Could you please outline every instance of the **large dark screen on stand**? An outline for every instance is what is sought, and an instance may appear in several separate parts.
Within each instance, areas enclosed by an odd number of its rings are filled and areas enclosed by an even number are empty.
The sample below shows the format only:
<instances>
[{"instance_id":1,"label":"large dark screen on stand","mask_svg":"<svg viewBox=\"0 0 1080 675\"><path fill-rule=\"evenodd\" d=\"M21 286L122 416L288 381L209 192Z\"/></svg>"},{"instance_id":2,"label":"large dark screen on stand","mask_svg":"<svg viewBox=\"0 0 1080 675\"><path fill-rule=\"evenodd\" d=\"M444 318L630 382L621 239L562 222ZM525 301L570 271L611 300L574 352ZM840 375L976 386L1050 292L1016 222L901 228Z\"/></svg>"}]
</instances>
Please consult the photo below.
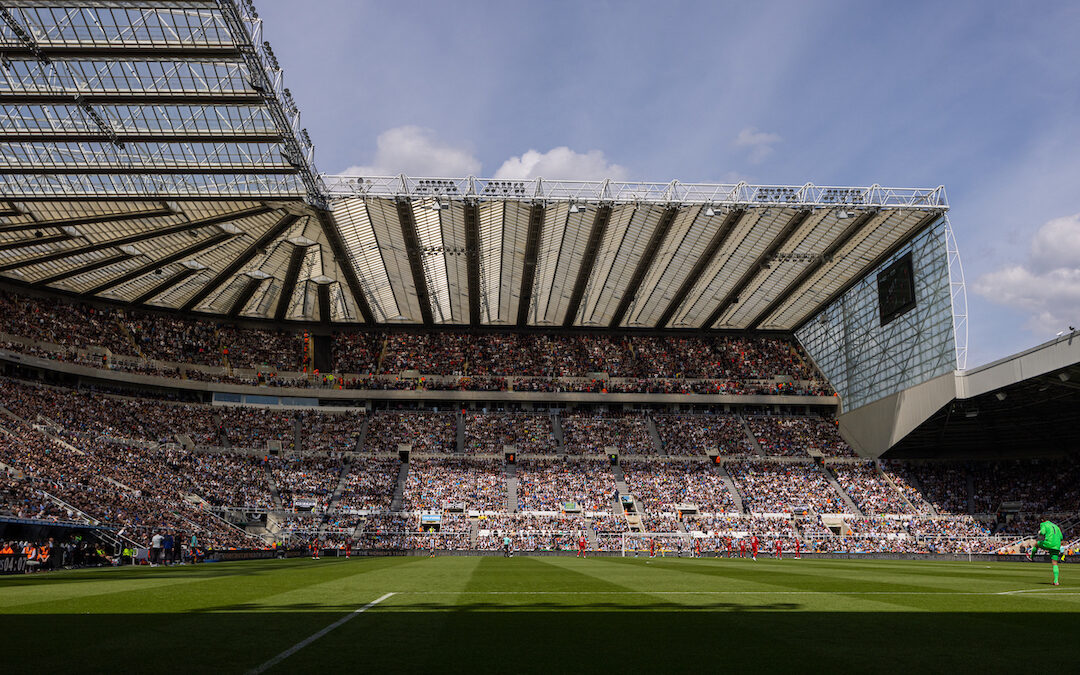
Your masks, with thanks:
<instances>
[{"instance_id":1,"label":"large dark screen on stand","mask_svg":"<svg viewBox=\"0 0 1080 675\"><path fill-rule=\"evenodd\" d=\"M886 325L916 306L912 254L909 252L878 274L878 295L881 326Z\"/></svg>"}]
</instances>

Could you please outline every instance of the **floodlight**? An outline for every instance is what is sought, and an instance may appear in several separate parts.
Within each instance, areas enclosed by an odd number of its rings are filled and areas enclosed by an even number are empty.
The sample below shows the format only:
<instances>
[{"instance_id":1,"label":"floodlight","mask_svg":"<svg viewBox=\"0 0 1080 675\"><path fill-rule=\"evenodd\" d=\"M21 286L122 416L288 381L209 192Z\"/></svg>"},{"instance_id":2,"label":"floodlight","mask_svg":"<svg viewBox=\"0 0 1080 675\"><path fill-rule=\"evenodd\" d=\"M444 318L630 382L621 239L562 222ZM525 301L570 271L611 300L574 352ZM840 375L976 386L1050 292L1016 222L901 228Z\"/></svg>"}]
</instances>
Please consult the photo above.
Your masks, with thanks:
<instances>
[{"instance_id":1,"label":"floodlight","mask_svg":"<svg viewBox=\"0 0 1080 675\"><path fill-rule=\"evenodd\" d=\"M706 216L711 217L716 215L716 212L712 206L708 206L710 207L707 207L704 213Z\"/></svg>"}]
</instances>

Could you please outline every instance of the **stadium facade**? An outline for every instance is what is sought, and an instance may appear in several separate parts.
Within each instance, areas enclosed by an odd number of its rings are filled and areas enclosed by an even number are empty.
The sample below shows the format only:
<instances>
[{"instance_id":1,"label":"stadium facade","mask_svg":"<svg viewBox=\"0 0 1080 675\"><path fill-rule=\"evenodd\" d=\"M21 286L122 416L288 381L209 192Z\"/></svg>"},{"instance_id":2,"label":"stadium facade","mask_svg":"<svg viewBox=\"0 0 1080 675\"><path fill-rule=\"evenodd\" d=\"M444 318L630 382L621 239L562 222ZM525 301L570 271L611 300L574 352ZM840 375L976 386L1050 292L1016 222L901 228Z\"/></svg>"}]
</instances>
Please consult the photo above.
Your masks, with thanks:
<instances>
[{"instance_id":1,"label":"stadium facade","mask_svg":"<svg viewBox=\"0 0 1080 675\"><path fill-rule=\"evenodd\" d=\"M1036 372L966 373L967 315L962 266L950 226L945 188L836 187L437 177L324 175L315 168L313 146L251 1L106 2L21 0L0 6L0 280L13 297L0 355L9 374L63 384L192 397L224 410L236 405L291 410L326 408L460 410L455 447L465 447L464 411L584 409L619 414L638 411L835 416L844 439L863 457L877 458L917 432L923 453L948 446L946 432L927 443L928 432L968 399L1020 390L1029 377L1056 379L1075 398L1076 346L1055 343ZM549 352L536 367L499 365L473 376L500 340L528 345L515 354L578 349L580 357L568 366ZM235 344L252 352L276 339L303 354L287 366L253 357L242 365ZM103 313L120 338L79 336L74 315L92 324ZM670 356L677 366L641 365L650 353ZM416 356L437 344L443 365ZM617 458L621 448L602 444L589 450ZM43 337L52 319L71 333ZM302 448L303 422L297 415L294 448ZM47 430L63 431L63 423L33 419ZM685 365L697 358L703 366L689 376ZM642 428L660 438L652 419Z\"/></svg>"}]
</instances>

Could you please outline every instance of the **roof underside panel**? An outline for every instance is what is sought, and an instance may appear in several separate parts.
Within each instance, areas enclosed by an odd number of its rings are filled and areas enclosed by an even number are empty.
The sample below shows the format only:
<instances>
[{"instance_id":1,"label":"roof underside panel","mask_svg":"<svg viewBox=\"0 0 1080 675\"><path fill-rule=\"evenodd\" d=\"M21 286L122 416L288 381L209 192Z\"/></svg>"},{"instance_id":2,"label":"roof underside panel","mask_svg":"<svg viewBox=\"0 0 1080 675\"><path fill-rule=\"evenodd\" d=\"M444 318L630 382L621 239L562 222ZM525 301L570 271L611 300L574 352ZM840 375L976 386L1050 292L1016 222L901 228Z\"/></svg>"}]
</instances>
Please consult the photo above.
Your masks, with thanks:
<instances>
[{"instance_id":1,"label":"roof underside panel","mask_svg":"<svg viewBox=\"0 0 1080 675\"><path fill-rule=\"evenodd\" d=\"M740 300L723 313L714 325L718 328L744 327L781 292L795 278L843 232L849 220L837 218L835 213L822 210L812 214L804 220L781 248L758 272L742 294Z\"/></svg>"},{"instance_id":2,"label":"roof underside panel","mask_svg":"<svg viewBox=\"0 0 1080 675\"><path fill-rule=\"evenodd\" d=\"M695 283L687 297L675 313L670 326L699 328L707 316L712 312L738 280L763 252L792 213L791 209L770 207L752 210L738 222L731 234Z\"/></svg>"},{"instance_id":3,"label":"roof underside panel","mask_svg":"<svg viewBox=\"0 0 1080 675\"><path fill-rule=\"evenodd\" d=\"M469 318L464 205L457 201L443 207L437 200L426 198L412 201L411 206L419 243L423 269L432 305L432 310L435 323L468 323Z\"/></svg>"},{"instance_id":4,"label":"roof underside panel","mask_svg":"<svg viewBox=\"0 0 1080 675\"><path fill-rule=\"evenodd\" d=\"M87 46L103 47L200 46L233 46L232 37L220 13L212 10L212 2L156 2L151 6L137 6L125 7L123 3L82 3L77 7L56 7L60 2L49 2L36 6L32 3L10 8L15 20L31 31L37 43L42 47ZM24 46L8 26L0 26L0 45L18 47Z\"/></svg>"},{"instance_id":5,"label":"roof underside panel","mask_svg":"<svg viewBox=\"0 0 1080 675\"><path fill-rule=\"evenodd\" d=\"M690 206L680 210L660 247L657 255L621 325L629 327L650 327L655 325L678 289L685 281L695 262L701 255L723 218L702 216L703 210L700 206Z\"/></svg>"},{"instance_id":6,"label":"roof underside panel","mask_svg":"<svg viewBox=\"0 0 1080 675\"><path fill-rule=\"evenodd\" d=\"M520 298L520 284L524 271L526 243L530 211L530 206L526 203L511 201L500 202L496 201L479 204L479 256L481 287L481 323L501 325L512 325L516 319Z\"/></svg>"},{"instance_id":7,"label":"roof underside panel","mask_svg":"<svg viewBox=\"0 0 1080 675\"><path fill-rule=\"evenodd\" d=\"M272 138L281 136L266 108L258 105L127 105L108 104L96 106L98 113L109 122L111 129L120 137L188 136L210 140L222 136L235 137ZM102 138L103 132L83 109L71 104L0 104L0 133L5 137L28 141L41 136L56 137L65 136Z\"/></svg>"},{"instance_id":8,"label":"roof underside panel","mask_svg":"<svg viewBox=\"0 0 1080 675\"><path fill-rule=\"evenodd\" d=\"M663 207L644 204L625 204L614 208L589 279L575 323L586 326L608 326L634 271L645 250L647 244L663 213Z\"/></svg>"},{"instance_id":9,"label":"roof underside panel","mask_svg":"<svg viewBox=\"0 0 1080 675\"><path fill-rule=\"evenodd\" d=\"M401 224L395 203L391 200L376 199L367 201L367 211L376 241L376 249L381 255L394 297L398 314L388 315L382 320L389 322L420 323L422 319L415 283L409 261Z\"/></svg>"},{"instance_id":10,"label":"roof underside panel","mask_svg":"<svg viewBox=\"0 0 1080 675\"><path fill-rule=\"evenodd\" d=\"M6 19L0 26L0 45L5 57L0 79L0 193L26 198L87 197L303 197L318 192L294 104L283 86L277 61L261 36L261 27L249 4L209 2L99 2L83 0L5 2Z\"/></svg>"},{"instance_id":11,"label":"roof underside panel","mask_svg":"<svg viewBox=\"0 0 1080 675\"><path fill-rule=\"evenodd\" d=\"M586 245L596 213L596 208L574 205L575 213L571 213L572 203L562 202L549 206L545 211L541 232L536 277L529 315L529 323L533 325L561 325L585 251Z\"/></svg>"},{"instance_id":12,"label":"roof underside panel","mask_svg":"<svg viewBox=\"0 0 1080 675\"><path fill-rule=\"evenodd\" d=\"M790 328L808 316L824 301L851 279L860 277L873 260L897 243L915 235L914 228L928 216L927 211L911 210L889 210L881 213L855 237L836 253L832 262L824 265L793 293L791 298L763 321L761 328Z\"/></svg>"},{"instance_id":13,"label":"roof underside panel","mask_svg":"<svg viewBox=\"0 0 1080 675\"><path fill-rule=\"evenodd\" d=\"M376 318L380 322L402 321L404 314L397 301L398 294L404 293L399 274L402 269L408 272L407 259L399 270L399 261L389 248L385 251L381 248L370 214L369 205L362 199L351 199L336 202L333 213L334 221L342 236L349 260L364 289ZM390 217L397 223L397 217L391 206L389 211L380 207L378 211L380 220ZM396 286L391 282L391 268L388 259L392 259ZM404 251L399 249L398 255L404 256ZM384 235L383 240L390 236Z\"/></svg>"}]
</instances>

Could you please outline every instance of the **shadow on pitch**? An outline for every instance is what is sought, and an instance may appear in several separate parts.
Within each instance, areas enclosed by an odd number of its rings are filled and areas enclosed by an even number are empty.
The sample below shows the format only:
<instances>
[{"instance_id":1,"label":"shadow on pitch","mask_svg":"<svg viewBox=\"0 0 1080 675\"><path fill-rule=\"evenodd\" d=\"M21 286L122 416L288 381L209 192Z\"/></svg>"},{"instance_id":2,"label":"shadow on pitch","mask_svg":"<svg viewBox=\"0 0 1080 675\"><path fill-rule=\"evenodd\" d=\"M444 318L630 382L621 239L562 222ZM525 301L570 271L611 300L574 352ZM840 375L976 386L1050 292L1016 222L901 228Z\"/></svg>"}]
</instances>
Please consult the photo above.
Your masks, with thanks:
<instances>
[{"instance_id":1,"label":"shadow on pitch","mask_svg":"<svg viewBox=\"0 0 1080 675\"><path fill-rule=\"evenodd\" d=\"M653 673L726 670L884 672L922 670L929 672L992 672L1039 644L1071 645L1080 628L1080 612L807 612L760 605L746 611L705 603L701 612L643 603L650 611L626 611L625 604L611 610L602 602L578 607L529 605L527 610L491 603L473 603L453 608L437 603L406 606L381 605L342 624L281 664L275 672L326 671L359 668L371 672L580 672L617 671ZM355 605L343 606L340 611L306 611L302 603L283 610L252 612L237 604L217 613L177 614L0 615L0 633L8 646L3 661L6 673L30 668L80 672L115 672L118 664L161 663L163 658L176 658L188 672L246 672L341 619Z\"/></svg>"},{"instance_id":2,"label":"shadow on pitch","mask_svg":"<svg viewBox=\"0 0 1080 675\"><path fill-rule=\"evenodd\" d=\"M532 601L526 602L472 602L451 604L435 602L410 602L406 604L383 604L378 607L378 613L425 612L508 612L613 611L653 612L658 611L713 611L724 612L793 611L801 609L801 605L794 603L755 603L701 602L679 603L667 601L643 602L573 602ZM241 603L191 610L190 614L207 614L241 612L349 612L357 608L357 604L330 605L323 603L296 603L273 605L263 605L255 603Z\"/></svg>"}]
</instances>

